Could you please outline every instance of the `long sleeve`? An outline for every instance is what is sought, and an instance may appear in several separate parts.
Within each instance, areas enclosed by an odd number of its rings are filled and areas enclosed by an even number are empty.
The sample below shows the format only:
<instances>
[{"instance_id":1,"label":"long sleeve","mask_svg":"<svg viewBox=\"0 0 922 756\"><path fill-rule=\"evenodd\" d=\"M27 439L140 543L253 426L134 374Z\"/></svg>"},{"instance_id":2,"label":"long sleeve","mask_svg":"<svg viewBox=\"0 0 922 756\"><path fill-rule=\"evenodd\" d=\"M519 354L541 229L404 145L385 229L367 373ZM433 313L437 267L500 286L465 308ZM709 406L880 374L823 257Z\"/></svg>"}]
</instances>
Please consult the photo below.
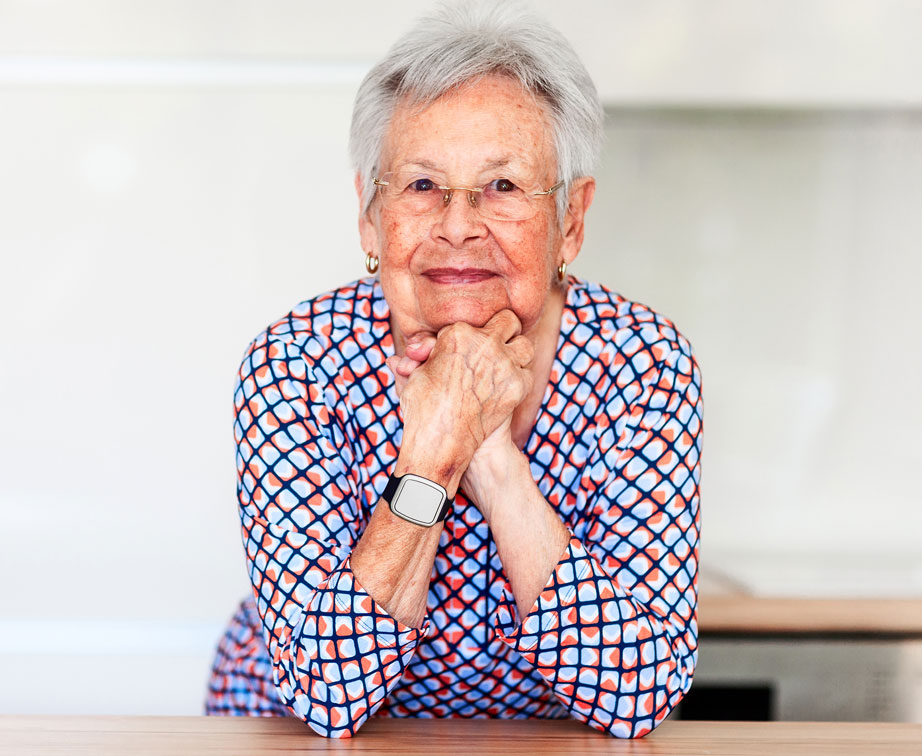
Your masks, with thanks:
<instances>
[{"instance_id":1,"label":"long sleeve","mask_svg":"<svg viewBox=\"0 0 922 756\"><path fill-rule=\"evenodd\" d=\"M699 496L701 433L700 374L687 340L678 338L643 345L626 363L638 378L635 400L618 413L620 420L598 430L603 451L585 473L593 496L572 531L574 535L530 613L516 623L514 601L507 594L497 616L497 634L537 669L572 716L619 737L643 737L664 720L689 689L697 657L696 587L699 532Z\"/></svg>"},{"instance_id":2,"label":"long sleeve","mask_svg":"<svg viewBox=\"0 0 922 756\"><path fill-rule=\"evenodd\" d=\"M362 502L363 482L357 468L356 453L345 431L349 418L338 409L339 399L334 385L321 379L320 357L315 367L305 356L322 350L309 338L264 333L252 342L241 365L235 396L239 512L248 570L280 700L297 716L325 737L350 737L375 710L402 675L419 642L428 631L428 622L420 629L407 628L388 615L355 580L348 558L373 502Z\"/></svg>"},{"instance_id":3,"label":"long sleeve","mask_svg":"<svg viewBox=\"0 0 922 756\"><path fill-rule=\"evenodd\" d=\"M624 737L644 735L665 718L689 688L697 656L696 592L701 431L700 377L689 345L667 319L598 285L571 280L549 387L525 451L540 492L558 513L573 536L538 600L519 622L511 596L503 597L503 572L489 528L475 506L459 494L445 525L433 569L426 619L419 630L399 625L357 584L348 561L394 466L402 435L399 405L385 361L393 352L386 301L376 279L364 279L300 304L251 343L241 366L235 398L239 511L252 592L233 620L216 658L209 712L256 715L287 710L327 737L349 737L375 712L382 716L555 717L567 712L594 727Z\"/></svg>"}]
</instances>

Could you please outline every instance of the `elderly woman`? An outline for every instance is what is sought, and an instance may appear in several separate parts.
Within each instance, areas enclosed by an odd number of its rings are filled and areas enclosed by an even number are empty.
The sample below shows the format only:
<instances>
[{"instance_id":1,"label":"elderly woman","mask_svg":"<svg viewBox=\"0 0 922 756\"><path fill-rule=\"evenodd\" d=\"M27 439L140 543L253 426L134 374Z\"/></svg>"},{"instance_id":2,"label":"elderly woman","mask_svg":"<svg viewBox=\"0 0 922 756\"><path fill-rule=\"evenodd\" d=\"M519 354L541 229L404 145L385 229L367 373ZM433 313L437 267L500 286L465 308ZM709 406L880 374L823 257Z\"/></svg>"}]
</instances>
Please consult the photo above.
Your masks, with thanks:
<instances>
[{"instance_id":1,"label":"elderly woman","mask_svg":"<svg viewBox=\"0 0 922 756\"><path fill-rule=\"evenodd\" d=\"M696 657L696 595L700 429L699 375L689 344L665 318L598 285L566 275L581 247L601 129L601 110L592 81L564 38L540 22L498 11L475 12L446 8L408 33L366 77L356 98L351 141L360 205L360 236L370 276L303 302L256 337L243 357L235 399L239 510L253 595L242 603L218 648L207 703L208 714L296 715L325 737L351 737L370 716L483 717L574 717L619 737L643 736L666 717L690 687Z\"/></svg>"}]
</instances>

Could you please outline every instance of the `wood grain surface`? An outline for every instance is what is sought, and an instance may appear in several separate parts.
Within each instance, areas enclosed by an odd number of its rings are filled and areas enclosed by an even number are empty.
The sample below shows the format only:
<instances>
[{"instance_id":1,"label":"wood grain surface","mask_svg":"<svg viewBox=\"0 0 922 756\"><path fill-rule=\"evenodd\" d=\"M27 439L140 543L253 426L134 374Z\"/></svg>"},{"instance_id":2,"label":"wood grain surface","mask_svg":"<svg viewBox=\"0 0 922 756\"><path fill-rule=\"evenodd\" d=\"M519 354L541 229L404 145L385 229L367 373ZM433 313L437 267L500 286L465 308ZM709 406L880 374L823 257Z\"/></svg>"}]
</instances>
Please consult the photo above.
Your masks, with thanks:
<instances>
[{"instance_id":1,"label":"wood grain surface","mask_svg":"<svg viewBox=\"0 0 922 756\"><path fill-rule=\"evenodd\" d=\"M228 755L344 753L379 754L529 754L643 754L695 756L699 754L746 756L818 754L912 756L922 755L922 724L827 723L666 722L645 738L620 741L572 720L371 719L352 740L326 740L314 734L305 724L293 718L161 717L116 716L0 716L0 753L21 756L75 754L151 756L161 754Z\"/></svg>"},{"instance_id":2,"label":"wood grain surface","mask_svg":"<svg viewBox=\"0 0 922 756\"><path fill-rule=\"evenodd\" d=\"M922 599L805 599L769 598L741 595L713 596L702 595L699 600L699 629L702 634L736 633L745 634L851 635L855 634L886 637L922 638Z\"/></svg>"}]
</instances>

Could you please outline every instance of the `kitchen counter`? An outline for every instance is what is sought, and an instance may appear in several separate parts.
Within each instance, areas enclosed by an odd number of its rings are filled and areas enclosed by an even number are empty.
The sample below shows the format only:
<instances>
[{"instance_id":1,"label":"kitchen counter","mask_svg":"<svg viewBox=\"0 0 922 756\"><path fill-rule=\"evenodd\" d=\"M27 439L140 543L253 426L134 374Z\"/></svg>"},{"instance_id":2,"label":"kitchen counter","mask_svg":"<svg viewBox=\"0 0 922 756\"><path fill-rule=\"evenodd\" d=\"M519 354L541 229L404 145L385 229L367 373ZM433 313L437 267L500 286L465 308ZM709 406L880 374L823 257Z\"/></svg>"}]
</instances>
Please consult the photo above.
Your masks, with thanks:
<instances>
[{"instance_id":1,"label":"kitchen counter","mask_svg":"<svg viewBox=\"0 0 922 756\"><path fill-rule=\"evenodd\" d=\"M318 736L297 718L221 717L62 716L0 716L0 751L25 756L44 754L163 754L283 754L299 753L426 754L456 753L461 754L619 754L744 756L770 754L793 756L804 754L918 756L922 742L922 725L873 723L707 722L667 721L643 739L618 740L574 720L400 719L373 718L350 740L328 740Z\"/></svg>"},{"instance_id":2,"label":"kitchen counter","mask_svg":"<svg viewBox=\"0 0 922 756\"><path fill-rule=\"evenodd\" d=\"M814 598L788 598L757 596L742 594L725 594L721 595L702 595L699 599L699 630L702 635L745 635L756 636L777 635L858 636L885 639L922 638L922 599Z\"/></svg>"}]
</instances>

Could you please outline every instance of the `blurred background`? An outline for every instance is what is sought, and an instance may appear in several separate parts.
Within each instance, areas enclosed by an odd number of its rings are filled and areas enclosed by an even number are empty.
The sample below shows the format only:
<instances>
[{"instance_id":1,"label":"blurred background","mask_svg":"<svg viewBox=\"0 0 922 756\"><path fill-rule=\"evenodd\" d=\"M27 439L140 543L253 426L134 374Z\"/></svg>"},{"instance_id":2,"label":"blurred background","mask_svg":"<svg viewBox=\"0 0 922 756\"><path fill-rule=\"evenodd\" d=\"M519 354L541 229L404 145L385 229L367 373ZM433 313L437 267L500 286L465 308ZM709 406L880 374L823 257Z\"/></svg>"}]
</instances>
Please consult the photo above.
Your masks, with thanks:
<instances>
[{"instance_id":1,"label":"blurred background","mask_svg":"<svg viewBox=\"0 0 922 756\"><path fill-rule=\"evenodd\" d=\"M352 101L362 75L431 2L304 3L292 0L0 0L0 594L0 713L199 714L213 648L227 619L248 588L236 509L232 401L235 372L248 340L297 302L365 274L346 144ZM533 5L571 40L595 79L607 111L607 140L582 255L571 269L673 318L695 347L705 388L701 597L787 599L796 616L836 601L871 619L867 626L777 632L754 623L731 631L703 623L699 684L761 691L774 718L922 720L922 496L918 481L922 460L922 301L917 292L922 271L922 2L907 0L535 0Z\"/></svg>"}]
</instances>

